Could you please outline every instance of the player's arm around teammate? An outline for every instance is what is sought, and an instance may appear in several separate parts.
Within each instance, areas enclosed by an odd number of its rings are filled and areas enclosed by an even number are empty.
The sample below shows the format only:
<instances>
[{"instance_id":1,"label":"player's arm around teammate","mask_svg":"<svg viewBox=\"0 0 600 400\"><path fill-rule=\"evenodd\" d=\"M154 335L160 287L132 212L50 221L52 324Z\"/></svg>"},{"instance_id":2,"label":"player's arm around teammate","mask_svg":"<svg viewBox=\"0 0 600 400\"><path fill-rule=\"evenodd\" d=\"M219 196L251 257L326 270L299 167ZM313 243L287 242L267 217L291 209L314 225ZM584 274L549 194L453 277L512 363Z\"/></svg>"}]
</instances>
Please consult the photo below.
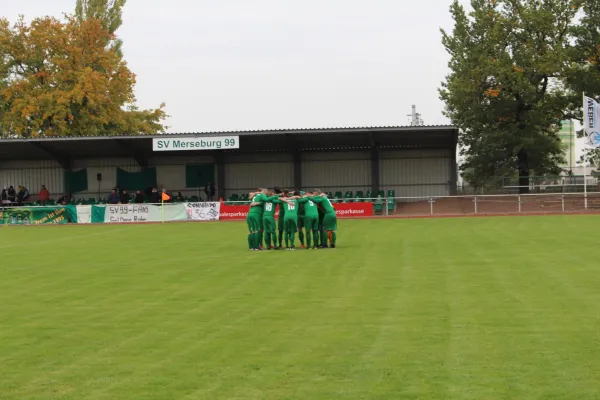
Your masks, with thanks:
<instances>
[{"instance_id":1,"label":"player's arm around teammate","mask_svg":"<svg viewBox=\"0 0 600 400\"><path fill-rule=\"evenodd\" d=\"M306 230L306 236L307 248L311 249L316 249L319 241L318 219L318 208L316 204L308 197L311 195L310 193L297 201L301 204L304 204L305 214L303 219L303 223Z\"/></svg>"}]
</instances>

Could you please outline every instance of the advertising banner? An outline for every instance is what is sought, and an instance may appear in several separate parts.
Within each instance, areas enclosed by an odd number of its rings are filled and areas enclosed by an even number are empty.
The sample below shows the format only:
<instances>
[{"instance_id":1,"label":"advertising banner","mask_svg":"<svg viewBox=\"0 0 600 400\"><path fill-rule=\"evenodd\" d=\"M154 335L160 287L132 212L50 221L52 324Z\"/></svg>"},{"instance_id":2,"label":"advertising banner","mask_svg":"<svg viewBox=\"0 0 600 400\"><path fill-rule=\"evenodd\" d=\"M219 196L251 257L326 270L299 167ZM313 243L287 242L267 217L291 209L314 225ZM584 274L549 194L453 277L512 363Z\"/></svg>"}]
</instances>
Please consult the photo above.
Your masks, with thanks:
<instances>
[{"instance_id":1,"label":"advertising banner","mask_svg":"<svg viewBox=\"0 0 600 400\"><path fill-rule=\"evenodd\" d=\"M212 221L219 220L220 212L220 202L198 202L196 203L185 203L185 207L188 219L196 221Z\"/></svg>"},{"instance_id":2,"label":"advertising banner","mask_svg":"<svg viewBox=\"0 0 600 400\"><path fill-rule=\"evenodd\" d=\"M92 222L92 206L90 205L77 205L76 207L77 219L77 223L84 224L88 224Z\"/></svg>"},{"instance_id":3,"label":"advertising banner","mask_svg":"<svg viewBox=\"0 0 600 400\"><path fill-rule=\"evenodd\" d=\"M78 223L86 224L93 223L132 223L155 222L168 221L206 221L229 220L245 220L249 210L249 205L228 205L217 202L199 202L195 203L182 203L161 205L143 204L58 206L38 207L25 207L5 208L0 210L0 224L21 225ZM364 217L373 215L373 203L335 203L336 214L340 218ZM275 218L279 215L278 209Z\"/></svg>"},{"instance_id":4,"label":"advertising banner","mask_svg":"<svg viewBox=\"0 0 600 400\"><path fill-rule=\"evenodd\" d=\"M164 206L164 215L163 214L163 206L159 205L141 204L124 204L122 205L96 205L92 206L92 222L97 223L101 222L108 223L130 223L153 222L161 222L164 216L165 221L184 221L189 219L183 204L169 204Z\"/></svg>"},{"instance_id":5,"label":"advertising banner","mask_svg":"<svg viewBox=\"0 0 600 400\"><path fill-rule=\"evenodd\" d=\"M337 203L333 204L336 211L336 216L339 218L347 218L369 216L373 216L373 204L370 202L356 202L354 203Z\"/></svg>"},{"instance_id":6,"label":"advertising banner","mask_svg":"<svg viewBox=\"0 0 600 400\"><path fill-rule=\"evenodd\" d=\"M75 206L61 206L57 207L27 207L5 208L0 211L0 220L2 224L17 225L57 224L64 224L77 222L77 214Z\"/></svg>"},{"instance_id":7,"label":"advertising banner","mask_svg":"<svg viewBox=\"0 0 600 400\"><path fill-rule=\"evenodd\" d=\"M369 202L357 202L355 203L334 203L333 205L336 211L337 218L347 218L367 216L373 216L373 204ZM249 210L249 205L228 205L222 204L220 211L220 220L245 220ZM278 214L278 210L275 215L277 218Z\"/></svg>"}]
</instances>

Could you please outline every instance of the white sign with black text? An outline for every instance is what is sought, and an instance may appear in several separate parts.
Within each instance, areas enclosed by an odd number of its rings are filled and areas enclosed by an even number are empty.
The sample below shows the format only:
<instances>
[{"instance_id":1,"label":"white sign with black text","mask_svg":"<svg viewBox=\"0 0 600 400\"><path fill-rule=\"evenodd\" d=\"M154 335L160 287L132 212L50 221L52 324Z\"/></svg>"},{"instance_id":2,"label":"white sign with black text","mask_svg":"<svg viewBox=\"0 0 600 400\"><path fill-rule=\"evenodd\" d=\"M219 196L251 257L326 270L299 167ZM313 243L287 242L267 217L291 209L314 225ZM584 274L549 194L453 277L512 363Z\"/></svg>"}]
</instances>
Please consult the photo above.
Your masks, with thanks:
<instances>
[{"instance_id":1,"label":"white sign with black text","mask_svg":"<svg viewBox=\"0 0 600 400\"><path fill-rule=\"evenodd\" d=\"M122 205L110 205L106 206L105 215L105 222L113 223L132 222L146 222L150 221L149 205L127 204Z\"/></svg>"},{"instance_id":2,"label":"white sign with black text","mask_svg":"<svg viewBox=\"0 0 600 400\"><path fill-rule=\"evenodd\" d=\"M239 149L239 136L219 136L217 137L204 137L182 138L153 138L153 151L173 151L196 150L208 150L231 149Z\"/></svg>"},{"instance_id":3,"label":"white sign with black text","mask_svg":"<svg viewBox=\"0 0 600 400\"><path fill-rule=\"evenodd\" d=\"M190 220L201 221L212 221L219 220L220 212L220 202L198 202L196 203L185 203L186 211Z\"/></svg>"}]
</instances>

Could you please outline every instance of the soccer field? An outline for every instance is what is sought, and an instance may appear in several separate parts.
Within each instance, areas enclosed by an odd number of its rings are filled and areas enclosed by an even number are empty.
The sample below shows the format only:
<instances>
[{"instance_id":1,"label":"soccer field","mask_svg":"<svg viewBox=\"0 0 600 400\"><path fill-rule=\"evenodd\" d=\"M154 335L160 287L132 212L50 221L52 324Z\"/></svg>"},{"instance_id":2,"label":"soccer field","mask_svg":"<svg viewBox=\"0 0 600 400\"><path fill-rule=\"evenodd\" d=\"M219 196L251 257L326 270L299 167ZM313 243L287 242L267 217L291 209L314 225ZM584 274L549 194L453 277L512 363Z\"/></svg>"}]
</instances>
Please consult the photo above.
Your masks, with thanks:
<instances>
[{"instance_id":1,"label":"soccer field","mask_svg":"<svg viewBox=\"0 0 600 400\"><path fill-rule=\"evenodd\" d=\"M15 227L0 228L0 399L144 400L157 399L324 399L590 399L600 397L600 262L597 238L600 216L395 220L340 220L337 249L248 252L245 223Z\"/></svg>"}]
</instances>

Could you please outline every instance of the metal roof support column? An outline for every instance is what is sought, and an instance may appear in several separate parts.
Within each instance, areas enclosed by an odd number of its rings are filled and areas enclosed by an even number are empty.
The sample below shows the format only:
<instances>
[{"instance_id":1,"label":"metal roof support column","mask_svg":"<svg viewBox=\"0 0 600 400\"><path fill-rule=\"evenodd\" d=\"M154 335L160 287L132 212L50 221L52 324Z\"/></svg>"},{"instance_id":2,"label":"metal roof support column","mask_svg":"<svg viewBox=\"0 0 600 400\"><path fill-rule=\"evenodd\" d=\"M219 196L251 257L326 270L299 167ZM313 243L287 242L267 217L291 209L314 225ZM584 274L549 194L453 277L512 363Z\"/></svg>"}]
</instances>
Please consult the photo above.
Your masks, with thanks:
<instances>
[{"instance_id":1,"label":"metal roof support column","mask_svg":"<svg viewBox=\"0 0 600 400\"><path fill-rule=\"evenodd\" d=\"M379 150L375 147L371 149L371 192L374 197L380 189L380 159Z\"/></svg>"},{"instance_id":2,"label":"metal roof support column","mask_svg":"<svg viewBox=\"0 0 600 400\"><path fill-rule=\"evenodd\" d=\"M302 179L301 156L301 152L297 150L296 149L293 153L293 175L294 189L300 190L303 189Z\"/></svg>"},{"instance_id":3,"label":"metal roof support column","mask_svg":"<svg viewBox=\"0 0 600 400\"><path fill-rule=\"evenodd\" d=\"M224 156L222 152L217 152L214 157L216 166L216 187L217 197L220 198L226 199L225 192L225 167Z\"/></svg>"},{"instance_id":4,"label":"metal roof support column","mask_svg":"<svg viewBox=\"0 0 600 400\"><path fill-rule=\"evenodd\" d=\"M449 194L452 196L457 195L458 168L457 161L458 132L458 131L453 134L453 144L451 148L450 167Z\"/></svg>"}]
</instances>

